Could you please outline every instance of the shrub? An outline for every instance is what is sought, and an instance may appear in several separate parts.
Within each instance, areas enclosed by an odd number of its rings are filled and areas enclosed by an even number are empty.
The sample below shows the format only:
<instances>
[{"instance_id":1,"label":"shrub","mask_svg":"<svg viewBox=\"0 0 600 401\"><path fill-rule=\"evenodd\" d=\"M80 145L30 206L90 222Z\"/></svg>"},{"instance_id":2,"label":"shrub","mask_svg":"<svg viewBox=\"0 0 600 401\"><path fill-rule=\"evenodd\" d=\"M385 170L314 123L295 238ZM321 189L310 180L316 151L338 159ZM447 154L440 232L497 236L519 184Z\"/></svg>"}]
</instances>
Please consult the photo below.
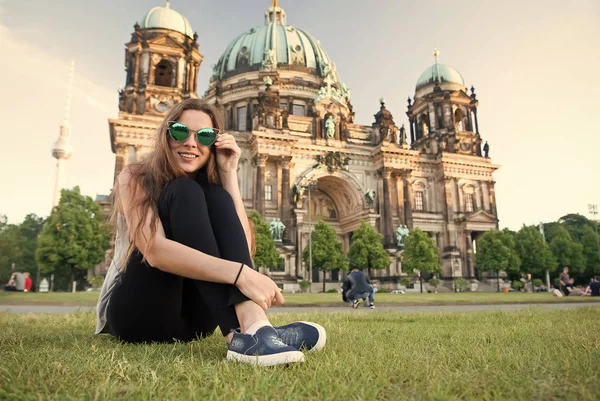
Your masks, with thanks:
<instances>
[{"instance_id":1,"label":"shrub","mask_svg":"<svg viewBox=\"0 0 600 401\"><path fill-rule=\"evenodd\" d=\"M102 286L104 281L104 277L102 276L92 276L88 281L90 285L91 285L93 289L100 289Z\"/></svg>"},{"instance_id":2,"label":"shrub","mask_svg":"<svg viewBox=\"0 0 600 401\"><path fill-rule=\"evenodd\" d=\"M338 290L336 289L332 289L334 288L327 290L326 293L338 293Z\"/></svg>"},{"instance_id":3,"label":"shrub","mask_svg":"<svg viewBox=\"0 0 600 401\"><path fill-rule=\"evenodd\" d=\"M462 277L456 279L455 284L459 292L464 292L468 290L470 286L470 285L469 281Z\"/></svg>"},{"instance_id":4,"label":"shrub","mask_svg":"<svg viewBox=\"0 0 600 401\"><path fill-rule=\"evenodd\" d=\"M560 278L555 278L553 281L553 283L554 287L558 289L559 287L560 289Z\"/></svg>"},{"instance_id":5,"label":"shrub","mask_svg":"<svg viewBox=\"0 0 600 401\"><path fill-rule=\"evenodd\" d=\"M309 289L311 285L311 282L307 280L303 280L301 281L300 281L299 285L302 291L305 291Z\"/></svg>"},{"instance_id":6,"label":"shrub","mask_svg":"<svg viewBox=\"0 0 600 401\"><path fill-rule=\"evenodd\" d=\"M400 285L405 286L407 289L410 286L411 282L411 280L409 278L405 277L399 280L400 284Z\"/></svg>"},{"instance_id":7,"label":"shrub","mask_svg":"<svg viewBox=\"0 0 600 401\"><path fill-rule=\"evenodd\" d=\"M543 281L540 279L536 279L532 280L532 283L534 287L542 287L543 285Z\"/></svg>"},{"instance_id":8,"label":"shrub","mask_svg":"<svg viewBox=\"0 0 600 401\"><path fill-rule=\"evenodd\" d=\"M380 290L379 288L377 292L378 294L383 293L390 293L390 291L388 289L384 288L380 288Z\"/></svg>"},{"instance_id":9,"label":"shrub","mask_svg":"<svg viewBox=\"0 0 600 401\"><path fill-rule=\"evenodd\" d=\"M440 281L439 279L434 277L435 278L432 278L428 281L429 285L435 288L436 288L440 285Z\"/></svg>"},{"instance_id":10,"label":"shrub","mask_svg":"<svg viewBox=\"0 0 600 401\"><path fill-rule=\"evenodd\" d=\"M515 289L520 291L522 289L523 285L522 281L516 280L512 282L512 287Z\"/></svg>"}]
</instances>

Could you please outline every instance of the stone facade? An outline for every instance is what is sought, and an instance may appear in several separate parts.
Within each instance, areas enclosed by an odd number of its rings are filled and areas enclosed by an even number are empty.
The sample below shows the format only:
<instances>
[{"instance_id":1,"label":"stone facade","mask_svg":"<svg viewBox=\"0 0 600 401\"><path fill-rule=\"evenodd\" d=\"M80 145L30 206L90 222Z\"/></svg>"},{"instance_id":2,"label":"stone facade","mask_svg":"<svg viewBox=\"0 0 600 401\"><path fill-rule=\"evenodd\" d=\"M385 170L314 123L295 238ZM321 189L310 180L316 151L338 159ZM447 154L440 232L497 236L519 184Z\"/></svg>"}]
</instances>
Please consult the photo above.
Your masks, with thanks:
<instances>
[{"instance_id":1,"label":"stone facade","mask_svg":"<svg viewBox=\"0 0 600 401\"><path fill-rule=\"evenodd\" d=\"M279 251L285 262L285 271L270 273L279 281L292 283L309 275L300 256L308 241L309 233L319 219L334 227L346 251L350 248L353 233L363 220L381 232L390 257L390 268L373 274L382 281L397 279L402 274L400 249L396 246L396 230L401 226L426 231L438 244L444 277L472 277L474 273L474 242L481 233L498 227L493 173L498 167L482 152L477 115L478 101L473 89L470 96L462 83L446 81L441 73L430 83L418 86L407 110L409 129L397 126L383 99L372 126L355 125L350 91L338 78L334 64L320 59L311 66L306 60L289 57L285 63L278 63L272 52L266 51L262 63L251 65L243 47L238 46L240 52L236 57L242 61L226 72L223 63L230 65L231 48L215 67L204 98L224 112L226 130L235 136L242 150L238 173L241 192L247 211L256 210L269 222L278 217L286 227ZM150 143L151 134L172 104L195 95L195 76L202 60L195 38L193 42L170 30L136 30L127 48L128 85L121 94L119 120L110 120L111 141L116 157L115 174L125 165L138 160ZM171 88L157 87L152 71L166 58L174 67ZM285 24L285 12L275 4L265 14L266 24ZM332 271L326 279L341 280L342 275ZM319 282L324 276L315 269L312 279ZM157 107L162 101L167 109Z\"/></svg>"}]
</instances>

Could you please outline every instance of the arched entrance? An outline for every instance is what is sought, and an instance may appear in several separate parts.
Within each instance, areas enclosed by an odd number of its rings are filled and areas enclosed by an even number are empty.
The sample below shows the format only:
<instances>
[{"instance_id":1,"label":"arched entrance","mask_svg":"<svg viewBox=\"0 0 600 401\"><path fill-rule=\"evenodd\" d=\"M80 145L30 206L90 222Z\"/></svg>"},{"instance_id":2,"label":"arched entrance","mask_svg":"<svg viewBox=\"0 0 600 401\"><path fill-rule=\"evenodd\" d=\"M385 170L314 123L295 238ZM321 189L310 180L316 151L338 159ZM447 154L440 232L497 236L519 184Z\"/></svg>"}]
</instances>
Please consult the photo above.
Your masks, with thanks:
<instances>
[{"instance_id":1,"label":"arched entrance","mask_svg":"<svg viewBox=\"0 0 600 401\"><path fill-rule=\"evenodd\" d=\"M302 195L297 196L296 208L294 209L296 233L297 265L296 270L298 276L308 279L309 275L309 266L303 263L302 256L304 249L309 246L309 236L317 222L321 220L333 227L337 234L337 239L342 243L344 251L349 251L351 233L359 227L361 219L365 218L369 212L362 194L363 190L354 176L344 171L338 171L331 173L324 169L309 169L297 178L296 185ZM313 265L312 282L333 281L341 281L342 275L337 271L333 271L324 276L317 267Z\"/></svg>"}]
</instances>

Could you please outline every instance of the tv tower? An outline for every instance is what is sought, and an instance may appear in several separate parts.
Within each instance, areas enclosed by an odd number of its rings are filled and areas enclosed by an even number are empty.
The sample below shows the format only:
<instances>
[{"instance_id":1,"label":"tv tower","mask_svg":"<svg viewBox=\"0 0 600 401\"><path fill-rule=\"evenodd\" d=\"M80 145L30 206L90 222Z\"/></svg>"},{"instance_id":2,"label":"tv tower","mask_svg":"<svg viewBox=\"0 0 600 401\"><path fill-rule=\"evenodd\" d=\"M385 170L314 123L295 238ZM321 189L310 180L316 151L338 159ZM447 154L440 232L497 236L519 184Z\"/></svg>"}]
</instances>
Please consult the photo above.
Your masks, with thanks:
<instances>
[{"instance_id":1,"label":"tv tower","mask_svg":"<svg viewBox=\"0 0 600 401\"><path fill-rule=\"evenodd\" d=\"M55 184L53 200L53 207L57 206L60 200L64 172L66 161L72 156L72 149L70 144L71 128L69 123L71 98L75 61L74 58L71 62L71 66L69 75L68 88L64 118L63 122L60 127L60 132L58 140L54 144L52 148L52 156L57 159L57 163Z\"/></svg>"}]
</instances>

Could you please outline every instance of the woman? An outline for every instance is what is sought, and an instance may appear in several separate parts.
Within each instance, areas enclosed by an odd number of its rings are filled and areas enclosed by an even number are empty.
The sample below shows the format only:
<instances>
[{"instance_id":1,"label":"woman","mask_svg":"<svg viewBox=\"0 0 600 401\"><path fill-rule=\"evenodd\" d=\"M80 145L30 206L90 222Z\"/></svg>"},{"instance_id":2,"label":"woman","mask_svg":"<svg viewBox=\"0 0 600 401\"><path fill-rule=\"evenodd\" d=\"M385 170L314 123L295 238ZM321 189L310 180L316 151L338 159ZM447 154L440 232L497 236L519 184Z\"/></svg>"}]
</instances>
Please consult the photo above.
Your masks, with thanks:
<instances>
[{"instance_id":1,"label":"woman","mask_svg":"<svg viewBox=\"0 0 600 401\"><path fill-rule=\"evenodd\" d=\"M298 322L280 327L272 327L264 311L272 306L283 304L284 299L274 281L249 267L252 263L249 246L252 235L238 186L237 169L241 151L232 135L222 133L222 119L215 108L201 100L189 99L174 107L157 130L153 149L141 163L125 167L114 185L113 215L116 228L115 255L104 283L98 305L97 333L110 333L123 341L136 343L145 342L189 341L210 335L218 326L225 337L228 349L226 358L265 366L304 361L304 356L300 349L317 350L324 347L326 339L324 328L314 323Z\"/></svg>"}]
</instances>

